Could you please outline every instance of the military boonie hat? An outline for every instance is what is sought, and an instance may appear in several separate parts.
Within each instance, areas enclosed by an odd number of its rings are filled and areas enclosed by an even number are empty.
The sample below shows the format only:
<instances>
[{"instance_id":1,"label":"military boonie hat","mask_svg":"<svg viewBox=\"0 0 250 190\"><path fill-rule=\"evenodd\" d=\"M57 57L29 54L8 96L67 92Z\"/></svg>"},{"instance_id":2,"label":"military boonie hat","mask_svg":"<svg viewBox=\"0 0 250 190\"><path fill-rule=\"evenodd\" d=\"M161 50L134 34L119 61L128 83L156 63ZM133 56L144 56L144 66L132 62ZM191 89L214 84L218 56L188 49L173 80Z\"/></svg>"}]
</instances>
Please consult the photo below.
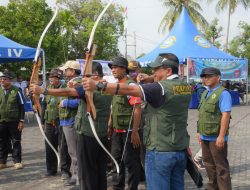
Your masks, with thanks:
<instances>
[{"instance_id":1,"label":"military boonie hat","mask_svg":"<svg viewBox=\"0 0 250 190\"><path fill-rule=\"evenodd\" d=\"M141 68L141 66L139 62L135 61L130 61L128 64L128 69L131 70L135 70L139 68Z\"/></svg>"},{"instance_id":2,"label":"military boonie hat","mask_svg":"<svg viewBox=\"0 0 250 190\"><path fill-rule=\"evenodd\" d=\"M128 63L127 59L126 59L122 57L118 57L114 58L112 62L107 65L112 69L112 66L115 65L119 67L122 67L126 68L126 72L129 73L128 67Z\"/></svg>"},{"instance_id":3,"label":"military boonie hat","mask_svg":"<svg viewBox=\"0 0 250 190\"><path fill-rule=\"evenodd\" d=\"M16 77L15 74L9 71L5 71L1 73L0 77L5 77L11 79L15 78Z\"/></svg>"},{"instance_id":4,"label":"military boonie hat","mask_svg":"<svg viewBox=\"0 0 250 190\"><path fill-rule=\"evenodd\" d=\"M177 60L171 60L171 59L160 56L158 56L155 60L155 61L148 64L151 68L156 68L162 66L173 66L178 68L179 66L179 61Z\"/></svg>"},{"instance_id":5,"label":"military boonie hat","mask_svg":"<svg viewBox=\"0 0 250 190\"><path fill-rule=\"evenodd\" d=\"M60 70L65 70L69 68L71 69L80 70L80 65L77 61L71 60L70 60L66 62L65 65L64 64L61 68L60 66Z\"/></svg>"},{"instance_id":6,"label":"military boonie hat","mask_svg":"<svg viewBox=\"0 0 250 190\"><path fill-rule=\"evenodd\" d=\"M217 76L221 76L221 73L219 69L212 67L207 67L209 68L204 68L201 73L200 76L200 77L204 77L207 75L213 76L211 75Z\"/></svg>"},{"instance_id":7,"label":"military boonie hat","mask_svg":"<svg viewBox=\"0 0 250 190\"><path fill-rule=\"evenodd\" d=\"M64 78L63 77L63 71L59 69L52 69L50 73L49 77L56 77L60 79Z\"/></svg>"}]
</instances>

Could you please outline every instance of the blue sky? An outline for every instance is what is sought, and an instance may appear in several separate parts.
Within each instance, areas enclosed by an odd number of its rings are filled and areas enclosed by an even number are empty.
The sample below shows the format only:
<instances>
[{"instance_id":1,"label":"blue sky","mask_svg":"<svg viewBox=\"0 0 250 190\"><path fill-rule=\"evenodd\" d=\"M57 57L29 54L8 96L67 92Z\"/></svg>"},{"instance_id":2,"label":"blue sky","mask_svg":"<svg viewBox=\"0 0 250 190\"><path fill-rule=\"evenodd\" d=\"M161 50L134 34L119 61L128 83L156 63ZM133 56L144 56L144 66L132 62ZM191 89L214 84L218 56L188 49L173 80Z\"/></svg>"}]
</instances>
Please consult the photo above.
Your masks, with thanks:
<instances>
[{"instance_id":1,"label":"blue sky","mask_svg":"<svg viewBox=\"0 0 250 190\"><path fill-rule=\"evenodd\" d=\"M167 34L162 34L158 32L158 27L162 18L168 9L162 5L162 1L158 0L114 0L114 2L118 3L127 8L128 18L128 25L127 23L128 31L128 45L134 45L134 39L133 34L135 33L137 37L136 44L136 52L137 56L142 53L146 53L152 50ZM219 23L223 28L223 36L219 41L224 44L225 40L227 21L227 10L218 14L216 13L215 8L215 3L208 5L205 0L201 0L202 2L200 4L203 10L202 15L207 19L208 23L216 17L219 19ZM229 39L231 39L239 33L237 26L239 21L245 21L250 23L249 14L244 8L240 6L236 10L234 14L232 15L231 20L230 34ZM125 51L125 44L123 39L121 37L119 44L119 48L122 53L126 52ZM135 54L135 50L134 46L128 46L128 54L133 58ZM0 5L6 5L9 0L1 0ZM46 0L53 7L55 0Z\"/></svg>"}]
</instances>

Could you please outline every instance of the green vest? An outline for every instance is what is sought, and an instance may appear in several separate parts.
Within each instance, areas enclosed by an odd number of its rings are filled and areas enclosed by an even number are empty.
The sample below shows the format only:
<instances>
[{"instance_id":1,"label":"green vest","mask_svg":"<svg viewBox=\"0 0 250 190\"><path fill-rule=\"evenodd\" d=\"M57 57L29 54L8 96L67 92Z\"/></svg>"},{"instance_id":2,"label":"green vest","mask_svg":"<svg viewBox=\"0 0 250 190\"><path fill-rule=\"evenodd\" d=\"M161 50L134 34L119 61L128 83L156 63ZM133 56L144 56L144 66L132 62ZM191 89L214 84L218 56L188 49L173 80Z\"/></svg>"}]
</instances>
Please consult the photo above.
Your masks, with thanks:
<instances>
[{"instance_id":1,"label":"green vest","mask_svg":"<svg viewBox=\"0 0 250 190\"><path fill-rule=\"evenodd\" d=\"M55 124L56 122L59 118L59 104L61 99L62 98L49 95L46 95L46 107L44 119L45 119L46 123L51 124ZM51 86L53 85L48 86L49 89L52 89L65 88L66 84L64 83L57 87Z\"/></svg>"},{"instance_id":2,"label":"green vest","mask_svg":"<svg viewBox=\"0 0 250 190\"><path fill-rule=\"evenodd\" d=\"M113 128L118 129L128 129L129 127L130 122L132 114L133 107L129 104L129 101L126 95L114 95L112 101L112 116ZM134 83L134 81L130 79L129 79L125 82L126 84L133 83ZM133 119L131 122L131 126L133 123Z\"/></svg>"},{"instance_id":3,"label":"green vest","mask_svg":"<svg viewBox=\"0 0 250 190\"><path fill-rule=\"evenodd\" d=\"M75 117L77 113L77 109L79 108L75 107L77 108L61 107L59 105L59 119L62 120L67 120L72 118L76 118ZM65 100L66 99L70 100L77 99L74 97L61 97L61 100ZM60 88L65 88L68 86L64 85ZM81 80L77 78L77 79L73 81L75 81L79 82L77 81Z\"/></svg>"},{"instance_id":4,"label":"green vest","mask_svg":"<svg viewBox=\"0 0 250 190\"><path fill-rule=\"evenodd\" d=\"M202 95L201 100L199 107L199 119L197 124L198 126L198 132L203 135L209 136L210 135L218 135L220 131L222 114L219 107L219 100L222 93L225 89L225 88L221 86L217 89L206 99L208 93L207 89ZM228 135L228 131L227 129L227 133Z\"/></svg>"},{"instance_id":5,"label":"green vest","mask_svg":"<svg viewBox=\"0 0 250 190\"><path fill-rule=\"evenodd\" d=\"M75 117L77 113L77 109L79 108L75 107L77 108L61 107L59 105L59 119L62 120L67 120L72 118L76 118ZM64 97L60 99L63 100L67 100L65 99L72 100L77 99L74 97Z\"/></svg>"},{"instance_id":6,"label":"green vest","mask_svg":"<svg viewBox=\"0 0 250 190\"><path fill-rule=\"evenodd\" d=\"M7 94L5 95L4 91L1 87L0 90L0 122L4 122L17 121L19 120L19 111L17 95L19 90L20 89L14 86L11 86L11 87Z\"/></svg>"},{"instance_id":7,"label":"green vest","mask_svg":"<svg viewBox=\"0 0 250 190\"><path fill-rule=\"evenodd\" d=\"M97 133L99 137L103 137L107 136L108 123L110 114L110 110L112 97L111 95L101 94L100 92L96 91L95 90L93 100L96 110L96 118L94 121L94 125ZM77 114L75 118L75 127L78 134L83 134L87 136L93 137L94 136L90 126L88 118L86 116L86 104L85 100L81 99L78 107Z\"/></svg>"},{"instance_id":8,"label":"green vest","mask_svg":"<svg viewBox=\"0 0 250 190\"><path fill-rule=\"evenodd\" d=\"M180 151L186 149L189 145L190 136L187 131L187 127L188 109L191 96L191 86L184 82L178 79L174 79L170 80L165 80L159 82L164 89L166 99L164 104L162 106L155 108L148 104L146 108L146 126L144 129L144 143L146 146L147 150L151 150L155 149L158 151L167 151L165 152L174 151Z\"/></svg>"}]
</instances>

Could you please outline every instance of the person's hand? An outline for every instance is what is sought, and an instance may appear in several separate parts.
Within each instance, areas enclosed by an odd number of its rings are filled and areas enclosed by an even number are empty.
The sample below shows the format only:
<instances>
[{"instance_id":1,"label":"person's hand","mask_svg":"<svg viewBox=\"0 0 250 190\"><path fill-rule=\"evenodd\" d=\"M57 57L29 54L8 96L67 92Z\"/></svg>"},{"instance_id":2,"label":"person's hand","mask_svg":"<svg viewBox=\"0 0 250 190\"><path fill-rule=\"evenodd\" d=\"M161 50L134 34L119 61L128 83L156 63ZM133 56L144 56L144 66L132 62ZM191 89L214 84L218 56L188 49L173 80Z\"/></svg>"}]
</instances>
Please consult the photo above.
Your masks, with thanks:
<instances>
[{"instance_id":1,"label":"person's hand","mask_svg":"<svg viewBox=\"0 0 250 190\"><path fill-rule=\"evenodd\" d=\"M85 91L92 91L96 90L96 85L98 82L99 81L94 81L94 80L90 78L89 78L86 77L82 78L82 84Z\"/></svg>"},{"instance_id":2,"label":"person's hand","mask_svg":"<svg viewBox=\"0 0 250 190\"><path fill-rule=\"evenodd\" d=\"M187 150L188 155L192 157L192 152L190 147L188 147Z\"/></svg>"},{"instance_id":3,"label":"person's hand","mask_svg":"<svg viewBox=\"0 0 250 190\"><path fill-rule=\"evenodd\" d=\"M67 87L70 88L75 88L79 86L80 85L79 82L72 80L74 81L70 80L67 84Z\"/></svg>"},{"instance_id":4,"label":"person's hand","mask_svg":"<svg viewBox=\"0 0 250 190\"><path fill-rule=\"evenodd\" d=\"M69 88L73 88L73 81L68 81L67 84L68 89Z\"/></svg>"},{"instance_id":5,"label":"person's hand","mask_svg":"<svg viewBox=\"0 0 250 190\"><path fill-rule=\"evenodd\" d=\"M111 140L113 133L113 127L108 127L107 136L109 141L110 140Z\"/></svg>"},{"instance_id":6,"label":"person's hand","mask_svg":"<svg viewBox=\"0 0 250 190\"><path fill-rule=\"evenodd\" d=\"M218 136L216 141L216 145L217 149L221 150L222 149L224 148L225 143L224 136Z\"/></svg>"},{"instance_id":7,"label":"person's hand","mask_svg":"<svg viewBox=\"0 0 250 190\"><path fill-rule=\"evenodd\" d=\"M18 124L18 130L21 131L22 131L22 130L24 127L24 122L22 121L21 120Z\"/></svg>"},{"instance_id":8,"label":"person's hand","mask_svg":"<svg viewBox=\"0 0 250 190\"><path fill-rule=\"evenodd\" d=\"M147 74L139 73L136 78L137 82L140 83L144 83L148 76Z\"/></svg>"},{"instance_id":9,"label":"person's hand","mask_svg":"<svg viewBox=\"0 0 250 190\"><path fill-rule=\"evenodd\" d=\"M41 87L35 84L30 84L30 89L29 87L30 92L34 93L32 94L37 94L38 95L43 93L44 92L44 88Z\"/></svg>"},{"instance_id":10,"label":"person's hand","mask_svg":"<svg viewBox=\"0 0 250 190\"><path fill-rule=\"evenodd\" d=\"M133 148L137 148L140 147L141 143L140 141L140 137L138 131L139 130L133 130L131 134L131 143L133 144Z\"/></svg>"},{"instance_id":11,"label":"person's hand","mask_svg":"<svg viewBox=\"0 0 250 190\"><path fill-rule=\"evenodd\" d=\"M201 144L200 133L197 133L197 139L199 144Z\"/></svg>"},{"instance_id":12,"label":"person's hand","mask_svg":"<svg viewBox=\"0 0 250 190\"><path fill-rule=\"evenodd\" d=\"M154 82L154 78L153 77L143 73L139 73L137 76L137 82L140 83L150 83Z\"/></svg>"}]
</instances>

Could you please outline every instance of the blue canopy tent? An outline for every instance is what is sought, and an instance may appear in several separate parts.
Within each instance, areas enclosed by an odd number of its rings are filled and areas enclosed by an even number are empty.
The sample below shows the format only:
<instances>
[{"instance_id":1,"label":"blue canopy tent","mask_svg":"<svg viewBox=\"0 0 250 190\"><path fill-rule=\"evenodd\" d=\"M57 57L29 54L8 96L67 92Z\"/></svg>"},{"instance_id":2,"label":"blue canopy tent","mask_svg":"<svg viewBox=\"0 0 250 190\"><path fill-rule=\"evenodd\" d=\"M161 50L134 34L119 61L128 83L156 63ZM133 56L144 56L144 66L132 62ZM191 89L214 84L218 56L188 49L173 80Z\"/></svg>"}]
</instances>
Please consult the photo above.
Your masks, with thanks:
<instances>
[{"instance_id":1,"label":"blue canopy tent","mask_svg":"<svg viewBox=\"0 0 250 190\"><path fill-rule=\"evenodd\" d=\"M6 37L0 34L0 64L11 63L16 62L29 61L33 61L35 56L36 50L36 48L33 48L26 46L23 45L13 41ZM43 62L43 68L42 66L43 74L43 81L46 81L45 70L45 54L43 50L41 48L41 54Z\"/></svg>"},{"instance_id":2,"label":"blue canopy tent","mask_svg":"<svg viewBox=\"0 0 250 190\"><path fill-rule=\"evenodd\" d=\"M192 22L189 16L184 5L182 11L174 26L170 32L167 36L162 42L157 45L157 47L147 54L137 60L145 67L148 63L152 61L161 53L173 53L181 60L188 58L207 58L212 59L210 58L217 59L237 59L237 58L222 51L221 51L215 47L200 34Z\"/></svg>"},{"instance_id":3,"label":"blue canopy tent","mask_svg":"<svg viewBox=\"0 0 250 190\"><path fill-rule=\"evenodd\" d=\"M36 50L35 48L28 47L15 42L7 38L0 34L0 63L17 62L28 61L32 61L34 58Z\"/></svg>"},{"instance_id":4,"label":"blue canopy tent","mask_svg":"<svg viewBox=\"0 0 250 190\"><path fill-rule=\"evenodd\" d=\"M171 53L176 54L180 61L187 60L187 79L199 79L199 75L202 69L206 67L216 67L220 69L222 73L222 79L226 80L237 79L247 79L248 75L248 68L247 59L240 59L224 52L220 50L214 46L199 33L195 26L192 22L189 16L184 5L182 11L174 26L170 32L167 36L162 42L158 44L156 48L141 58L137 59L144 68L150 62L154 61L157 56L162 53Z\"/></svg>"},{"instance_id":5,"label":"blue canopy tent","mask_svg":"<svg viewBox=\"0 0 250 190\"><path fill-rule=\"evenodd\" d=\"M184 59L187 63L187 82L189 79L200 80L199 74L200 75L202 69L206 67L215 67L221 70L223 80L233 80L244 79L248 80L248 60L246 59L240 59L224 52L220 50L214 46L200 34L195 26L191 20L184 5L182 11L169 34L165 37L163 41L160 43L150 52L137 60L145 67L149 63L155 60L158 55L162 53L171 53L175 54L179 59L181 63ZM180 74L183 76L184 69L180 69Z\"/></svg>"}]
</instances>

